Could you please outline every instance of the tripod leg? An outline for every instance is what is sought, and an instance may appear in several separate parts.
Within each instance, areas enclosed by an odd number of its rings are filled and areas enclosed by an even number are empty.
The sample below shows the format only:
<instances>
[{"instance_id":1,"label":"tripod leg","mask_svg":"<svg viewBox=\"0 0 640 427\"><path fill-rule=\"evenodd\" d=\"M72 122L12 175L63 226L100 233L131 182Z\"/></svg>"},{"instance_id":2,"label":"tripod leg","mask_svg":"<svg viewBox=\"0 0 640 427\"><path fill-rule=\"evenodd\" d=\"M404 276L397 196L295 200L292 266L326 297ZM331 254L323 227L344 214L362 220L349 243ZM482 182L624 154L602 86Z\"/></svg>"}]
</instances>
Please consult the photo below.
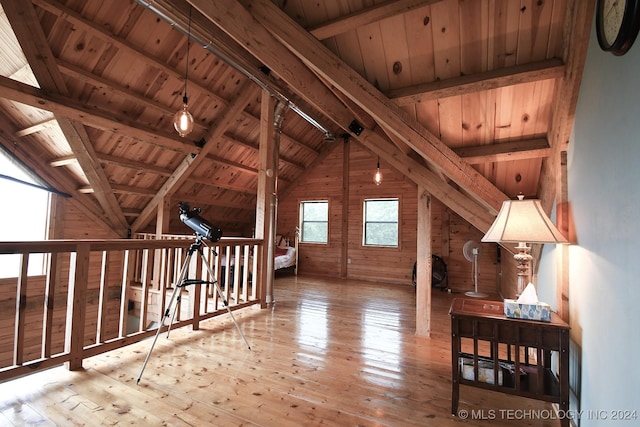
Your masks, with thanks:
<instances>
[{"instance_id":1,"label":"tripod leg","mask_svg":"<svg viewBox=\"0 0 640 427\"><path fill-rule=\"evenodd\" d=\"M180 270L179 280L173 293L162 317L150 348L145 359L136 383L139 383L151 354L164 325L165 321L169 316L170 310L175 300L179 301L182 288L182 283L186 275L191 255L190 251L186 257L181 272ZM172 317L172 322L175 315L177 308L177 303L174 309L174 313Z\"/></svg>"},{"instance_id":2,"label":"tripod leg","mask_svg":"<svg viewBox=\"0 0 640 427\"><path fill-rule=\"evenodd\" d=\"M252 350L246 338L238 324L229 306L228 302L225 298L223 293L217 281L215 279L212 283L217 291L218 295L223 302L234 324L249 350ZM215 277L211 268L209 264L205 258L201 248L198 251L202 259L203 263L206 267L211 278Z\"/></svg>"},{"instance_id":3,"label":"tripod leg","mask_svg":"<svg viewBox=\"0 0 640 427\"><path fill-rule=\"evenodd\" d=\"M183 285L182 283L181 283L176 290L178 291L178 295L176 299L176 301L171 319L168 326L167 333L167 338L168 338L178 310L181 302L181 293Z\"/></svg>"}]
</instances>

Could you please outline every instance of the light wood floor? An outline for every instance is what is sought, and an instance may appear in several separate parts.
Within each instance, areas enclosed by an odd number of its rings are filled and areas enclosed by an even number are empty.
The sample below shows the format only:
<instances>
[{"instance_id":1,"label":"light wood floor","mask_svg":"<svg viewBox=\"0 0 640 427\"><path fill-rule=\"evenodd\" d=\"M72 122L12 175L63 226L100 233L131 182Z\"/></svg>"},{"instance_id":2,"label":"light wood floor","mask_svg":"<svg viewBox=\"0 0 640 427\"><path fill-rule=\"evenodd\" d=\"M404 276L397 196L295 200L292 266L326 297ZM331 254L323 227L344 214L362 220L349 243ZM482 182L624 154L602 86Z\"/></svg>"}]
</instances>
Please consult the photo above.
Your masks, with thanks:
<instances>
[{"instance_id":1,"label":"light wood floor","mask_svg":"<svg viewBox=\"0 0 640 427\"><path fill-rule=\"evenodd\" d=\"M415 292L410 286L289 276L276 279L274 307L267 310L248 310L235 316L252 348L249 352L228 315L209 321L198 331L185 328L160 336L139 385L136 381L152 339L84 361L84 371L70 372L60 367L0 385L0 425L40 425L231 426L396 426L499 425L559 426L559 421L539 418L549 418L551 406L545 403L462 386L460 409L471 415L466 419L450 415L450 346L448 309L453 296L436 290L433 294L433 333L431 338L415 337Z\"/></svg>"}]
</instances>

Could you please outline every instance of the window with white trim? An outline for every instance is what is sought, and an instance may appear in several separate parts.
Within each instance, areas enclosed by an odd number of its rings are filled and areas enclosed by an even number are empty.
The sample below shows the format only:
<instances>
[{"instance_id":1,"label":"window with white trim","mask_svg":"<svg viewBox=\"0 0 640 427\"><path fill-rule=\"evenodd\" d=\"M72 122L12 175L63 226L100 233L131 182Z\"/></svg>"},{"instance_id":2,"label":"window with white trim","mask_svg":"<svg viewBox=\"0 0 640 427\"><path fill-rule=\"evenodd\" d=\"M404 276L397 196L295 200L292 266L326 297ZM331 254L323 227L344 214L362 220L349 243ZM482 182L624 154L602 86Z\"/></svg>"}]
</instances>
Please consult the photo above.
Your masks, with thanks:
<instances>
[{"instance_id":1,"label":"window with white trim","mask_svg":"<svg viewBox=\"0 0 640 427\"><path fill-rule=\"evenodd\" d=\"M324 200L318 200L314 201L304 201L300 203L300 214L301 234L300 241L304 243L319 243L324 244L328 243L328 201Z\"/></svg>"},{"instance_id":2,"label":"window with white trim","mask_svg":"<svg viewBox=\"0 0 640 427\"><path fill-rule=\"evenodd\" d=\"M363 207L363 246L398 247L399 223L398 225L399 211L399 198L386 198L384 199L365 199Z\"/></svg>"}]
</instances>

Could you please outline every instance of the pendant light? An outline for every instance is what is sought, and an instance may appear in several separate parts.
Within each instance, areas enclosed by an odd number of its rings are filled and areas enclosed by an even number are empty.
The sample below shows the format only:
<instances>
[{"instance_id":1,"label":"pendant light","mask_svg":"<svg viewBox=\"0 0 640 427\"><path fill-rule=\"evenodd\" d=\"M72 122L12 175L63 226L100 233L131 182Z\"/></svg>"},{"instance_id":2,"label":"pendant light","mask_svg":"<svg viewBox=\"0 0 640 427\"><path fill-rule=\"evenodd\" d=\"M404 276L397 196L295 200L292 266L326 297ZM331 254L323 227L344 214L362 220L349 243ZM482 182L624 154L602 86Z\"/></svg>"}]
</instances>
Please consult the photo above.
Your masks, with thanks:
<instances>
[{"instance_id":1,"label":"pendant light","mask_svg":"<svg viewBox=\"0 0 640 427\"><path fill-rule=\"evenodd\" d=\"M188 80L189 54L191 31L191 17L192 9L190 5L189 14L188 31L187 48L185 72L184 91L182 108L174 116L174 127L180 136L184 137L191 133L194 127L194 118L188 110L187 82Z\"/></svg>"},{"instance_id":2,"label":"pendant light","mask_svg":"<svg viewBox=\"0 0 640 427\"><path fill-rule=\"evenodd\" d=\"M380 165L379 158L378 156L377 166L376 173L375 171L374 178L374 183L379 186L382 182L382 175L380 171Z\"/></svg>"}]
</instances>

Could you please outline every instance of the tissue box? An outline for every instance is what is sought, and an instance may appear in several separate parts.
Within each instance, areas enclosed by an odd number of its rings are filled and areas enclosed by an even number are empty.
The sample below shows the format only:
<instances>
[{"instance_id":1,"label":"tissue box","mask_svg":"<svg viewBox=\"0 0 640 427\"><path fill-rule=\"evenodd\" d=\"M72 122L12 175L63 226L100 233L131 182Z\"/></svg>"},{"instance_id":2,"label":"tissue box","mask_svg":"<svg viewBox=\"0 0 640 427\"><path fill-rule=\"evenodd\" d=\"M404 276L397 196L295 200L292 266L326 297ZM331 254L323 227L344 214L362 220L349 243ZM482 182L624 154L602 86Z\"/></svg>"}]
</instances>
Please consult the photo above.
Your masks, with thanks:
<instances>
[{"instance_id":1,"label":"tissue box","mask_svg":"<svg viewBox=\"0 0 640 427\"><path fill-rule=\"evenodd\" d=\"M507 317L530 320L534 320L550 322L551 318L551 309L549 305L542 302L538 302L534 304L518 303L517 300L509 299L504 299L504 313Z\"/></svg>"}]
</instances>

